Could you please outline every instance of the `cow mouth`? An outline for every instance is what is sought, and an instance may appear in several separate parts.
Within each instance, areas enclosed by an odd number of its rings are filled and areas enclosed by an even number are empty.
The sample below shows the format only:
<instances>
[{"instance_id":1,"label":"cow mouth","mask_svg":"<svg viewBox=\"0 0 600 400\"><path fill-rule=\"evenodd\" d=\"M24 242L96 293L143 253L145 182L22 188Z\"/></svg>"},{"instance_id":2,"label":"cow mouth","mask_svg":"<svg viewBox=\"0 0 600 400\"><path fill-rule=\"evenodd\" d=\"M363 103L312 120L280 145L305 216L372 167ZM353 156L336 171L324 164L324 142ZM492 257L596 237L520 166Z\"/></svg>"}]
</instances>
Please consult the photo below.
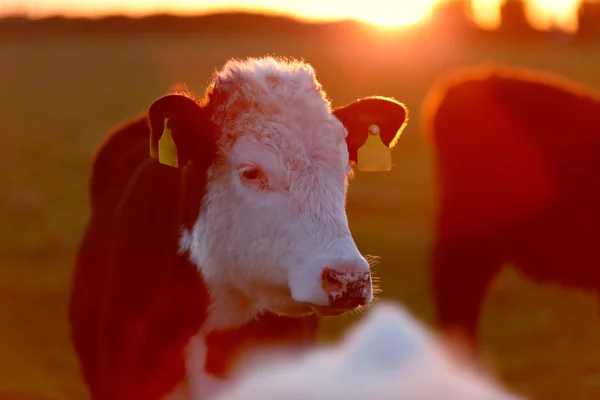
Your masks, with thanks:
<instances>
[{"instance_id":1,"label":"cow mouth","mask_svg":"<svg viewBox=\"0 0 600 400\"><path fill-rule=\"evenodd\" d=\"M321 306L313 304L310 304L311 309L319 316L323 317L330 316L338 316L354 310L359 307L349 307L351 308L343 307L337 307Z\"/></svg>"}]
</instances>

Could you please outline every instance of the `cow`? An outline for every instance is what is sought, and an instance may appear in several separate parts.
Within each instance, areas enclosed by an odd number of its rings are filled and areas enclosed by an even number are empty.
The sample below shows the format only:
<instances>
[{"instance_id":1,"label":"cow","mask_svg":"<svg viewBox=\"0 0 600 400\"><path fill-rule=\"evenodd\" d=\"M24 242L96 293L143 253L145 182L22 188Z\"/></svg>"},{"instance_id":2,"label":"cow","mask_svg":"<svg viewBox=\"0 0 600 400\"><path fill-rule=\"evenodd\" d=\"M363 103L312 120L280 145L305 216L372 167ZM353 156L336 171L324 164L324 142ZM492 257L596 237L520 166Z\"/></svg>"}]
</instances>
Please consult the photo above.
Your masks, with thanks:
<instances>
[{"instance_id":1,"label":"cow","mask_svg":"<svg viewBox=\"0 0 600 400\"><path fill-rule=\"evenodd\" d=\"M297 352L315 343L318 319L342 314L367 306L374 297L369 264L359 251L350 233L345 208L347 185L354 170L389 171L390 154L407 122L407 107L390 97L368 96L333 109L311 65L296 59L258 57L229 60L213 77L203 97L197 97L183 86L155 100L146 112L112 130L94 156L89 181L90 217L77 254L69 306L71 336L85 382L93 400L207 398L221 389L239 359L262 349L284 347Z\"/></svg>"},{"instance_id":2,"label":"cow","mask_svg":"<svg viewBox=\"0 0 600 400\"><path fill-rule=\"evenodd\" d=\"M540 283L553 283L563 287L600 293L600 254L597 250L600 233L600 109L600 96L582 84L552 73L530 68L491 64L460 69L441 79L430 91L423 105L423 124L424 136L435 161L439 191L434 241L431 258L432 291L440 329L456 339L461 339L467 348L477 352L479 315L487 292L502 267L509 264L521 271L527 279Z\"/></svg>"},{"instance_id":3,"label":"cow","mask_svg":"<svg viewBox=\"0 0 600 400\"><path fill-rule=\"evenodd\" d=\"M330 399L427 400L524 400L524 398L507 390L491 375L462 362L449 347L451 344L442 340L401 304L389 301L380 301L367 312L366 316L352 326L340 341L322 348L310 350L298 359L290 360L284 356L276 355L248 365L239 371L237 381L218 396L215 400L245 400L249 399L276 400Z\"/></svg>"}]
</instances>

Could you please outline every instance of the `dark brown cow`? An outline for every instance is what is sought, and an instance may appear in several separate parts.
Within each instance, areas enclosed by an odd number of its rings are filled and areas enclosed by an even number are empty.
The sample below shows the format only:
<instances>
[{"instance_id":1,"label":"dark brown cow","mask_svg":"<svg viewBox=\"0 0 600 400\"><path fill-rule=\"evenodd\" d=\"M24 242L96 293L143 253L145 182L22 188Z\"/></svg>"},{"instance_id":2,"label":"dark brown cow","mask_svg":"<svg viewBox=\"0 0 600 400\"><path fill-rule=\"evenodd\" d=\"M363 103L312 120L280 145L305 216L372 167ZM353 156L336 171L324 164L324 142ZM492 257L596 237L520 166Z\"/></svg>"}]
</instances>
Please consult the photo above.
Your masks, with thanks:
<instances>
[{"instance_id":1,"label":"dark brown cow","mask_svg":"<svg viewBox=\"0 0 600 400\"><path fill-rule=\"evenodd\" d=\"M479 313L487 291L501 267L507 263L512 264L530 278L540 282L553 282L569 287L600 291L600 148L600 97L583 86L546 72L517 68L488 66L457 72L434 88L426 100L424 117L427 139L435 155L440 192L435 241L431 266L436 309L443 331L461 332L473 346L476 339Z\"/></svg>"},{"instance_id":2,"label":"dark brown cow","mask_svg":"<svg viewBox=\"0 0 600 400\"><path fill-rule=\"evenodd\" d=\"M197 100L188 92L171 93L155 101L146 114L115 130L105 141L94 158L90 182L91 216L78 255L70 304L71 335L93 400L203 398L217 391L246 352L282 346L299 349L314 342L318 316L337 315L369 303L373 295L368 264L356 248L349 231L344 206L349 164L360 159L358 149L375 137L375 154L386 155L407 120L403 105L386 98L365 98L332 111L309 64L268 58L231 61L217 74L204 99Z\"/></svg>"}]
</instances>

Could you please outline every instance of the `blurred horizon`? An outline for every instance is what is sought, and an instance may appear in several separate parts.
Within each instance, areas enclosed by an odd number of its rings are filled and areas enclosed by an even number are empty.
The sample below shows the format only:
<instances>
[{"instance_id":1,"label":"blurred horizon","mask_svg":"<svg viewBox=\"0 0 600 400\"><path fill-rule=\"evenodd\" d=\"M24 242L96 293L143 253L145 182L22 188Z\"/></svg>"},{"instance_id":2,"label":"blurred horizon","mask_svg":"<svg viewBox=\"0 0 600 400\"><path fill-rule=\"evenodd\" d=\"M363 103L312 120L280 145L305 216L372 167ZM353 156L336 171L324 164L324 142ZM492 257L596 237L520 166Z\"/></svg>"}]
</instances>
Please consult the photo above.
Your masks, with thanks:
<instances>
[{"instance_id":1,"label":"blurred horizon","mask_svg":"<svg viewBox=\"0 0 600 400\"><path fill-rule=\"evenodd\" d=\"M332 22L346 20L354 20L384 27L406 26L426 22L436 7L450 0L400 0L393 2L386 0L371 0L367 2L351 2L340 0L304 0L300 2L292 0L131 0L126 3L115 0L91 0L84 3L76 0L4 0L0 6L0 16L25 15L31 18L44 18L53 16L95 18L116 15L139 17L164 13L180 15L203 15L224 12L251 12L264 14L285 16L309 22ZM570 32L576 31L578 22L578 10L582 3L600 3L600 0L524 0L526 17L532 27L539 30L547 30L555 28ZM470 18L475 24L484 29L497 29L500 24L501 14L500 9L507 0L470 0Z\"/></svg>"}]
</instances>

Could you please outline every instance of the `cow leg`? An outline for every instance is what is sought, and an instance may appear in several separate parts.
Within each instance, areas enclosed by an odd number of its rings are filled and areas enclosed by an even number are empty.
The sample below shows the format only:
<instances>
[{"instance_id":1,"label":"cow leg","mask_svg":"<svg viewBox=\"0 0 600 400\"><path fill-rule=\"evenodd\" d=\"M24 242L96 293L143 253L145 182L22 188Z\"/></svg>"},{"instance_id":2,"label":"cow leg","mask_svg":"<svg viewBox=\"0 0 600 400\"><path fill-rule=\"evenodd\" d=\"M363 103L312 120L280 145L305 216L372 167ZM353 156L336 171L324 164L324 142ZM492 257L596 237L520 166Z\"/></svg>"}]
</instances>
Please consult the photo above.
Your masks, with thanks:
<instances>
[{"instance_id":1,"label":"cow leg","mask_svg":"<svg viewBox=\"0 0 600 400\"><path fill-rule=\"evenodd\" d=\"M479 314L488 289L494 277L500 269L503 261L500 243L492 238L486 238L450 244L439 241L434 250L432 266L432 281L434 300L439 325L443 336L449 340L452 344L474 355L477 349Z\"/></svg>"}]
</instances>

